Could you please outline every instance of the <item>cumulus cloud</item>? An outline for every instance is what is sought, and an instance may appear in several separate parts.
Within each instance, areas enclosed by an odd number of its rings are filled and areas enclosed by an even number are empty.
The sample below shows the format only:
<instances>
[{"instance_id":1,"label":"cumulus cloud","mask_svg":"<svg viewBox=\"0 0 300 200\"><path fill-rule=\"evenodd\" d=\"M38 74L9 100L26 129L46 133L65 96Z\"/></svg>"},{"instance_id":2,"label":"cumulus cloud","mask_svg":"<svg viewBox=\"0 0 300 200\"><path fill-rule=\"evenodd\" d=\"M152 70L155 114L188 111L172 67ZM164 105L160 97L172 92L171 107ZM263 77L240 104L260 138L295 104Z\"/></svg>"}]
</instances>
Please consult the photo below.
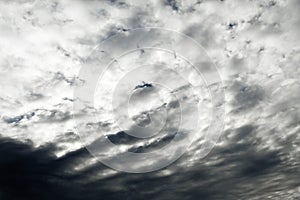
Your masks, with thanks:
<instances>
[{"instance_id":1,"label":"cumulus cloud","mask_svg":"<svg viewBox=\"0 0 300 200\"><path fill-rule=\"evenodd\" d=\"M0 199L139 199L143 198L152 199L296 199L300 198L299 173L300 164L299 111L299 69L300 47L299 38L300 28L299 2L295 0L265 0L259 1L219 0L168 0L143 2L136 0L107 0L103 1L89 0L35 1L0 1L0 133ZM226 118L224 131L212 152L203 159L201 153L209 123L211 101L203 80L190 71L190 67L177 52L152 52L141 47L138 39L148 42L156 39L150 37L138 38L130 34L130 30L138 27L161 27L181 32L194 39L202 46L218 69L223 81L226 94ZM118 148L110 149L99 147L102 151L110 156L128 151L138 153L154 152L166 146L179 133L181 139L194 132L195 127L191 127L194 109L188 105L203 105L200 116L200 126L193 143L182 157L170 166L155 172L140 174L129 174L112 170L92 157L83 146L97 144L96 139L104 135ZM83 100L72 97L74 88L84 85L88 80L81 79L77 74L84 63L95 63L103 58L115 59L110 69L104 75L103 84L95 93L95 108L86 106L75 112L72 105ZM145 128L154 121L157 127L165 111L169 115L161 133L150 138L137 138L127 133L141 130L131 124L121 131L112 114L109 95L116 94L116 111L125 108L127 101L125 91L133 93L130 120ZM128 40L116 43L108 48L111 52L102 51L91 54L97 45L115 34L126 36ZM133 46L138 49L126 58L115 58L113 52L121 51L125 46ZM147 62L153 64L153 68L145 68L124 79L123 75L134 67ZM184 122L186 129L180 131L176 129L179 114L180 102L184 103L181 114L189 117ZM209 73L213 67L200 56L198 64L203 73ZM77 135L72 116L80 121L77 125L85 130L85 135ZM194 87L163 66L180 71ZM172 87L169 93L154 83L159 81ZM151 83L153 87L134 89L144 81ZM182 44L183 51L197 58L196 52L189 52L188 45ZM86 120L85 113L91 113L98 116L97 120ZM125 110L117 117L124 123L127 116ZM170 43L177 40L168 35L163 42ZM129 163L138 166L146 163Z\"/></svg>"}]
</instances>

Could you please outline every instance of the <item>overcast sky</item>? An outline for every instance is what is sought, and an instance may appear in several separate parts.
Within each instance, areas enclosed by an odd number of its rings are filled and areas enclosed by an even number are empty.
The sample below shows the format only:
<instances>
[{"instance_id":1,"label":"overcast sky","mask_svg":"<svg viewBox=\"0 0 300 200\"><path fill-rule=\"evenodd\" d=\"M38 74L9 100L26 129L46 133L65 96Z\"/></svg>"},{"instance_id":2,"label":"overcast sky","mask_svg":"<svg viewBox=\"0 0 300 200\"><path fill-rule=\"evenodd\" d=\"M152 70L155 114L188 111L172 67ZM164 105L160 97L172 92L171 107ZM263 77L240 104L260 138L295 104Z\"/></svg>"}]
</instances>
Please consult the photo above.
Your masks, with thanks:
<instances>
[{"instance_id":1,"label":"overcast sky","mask_svg":"<svg viewBox=\"0 0 300 200\"><path fill-rule=\"evenodd\" d=\"M0 0L0 200L59 199L186 199L221 200L300 199L300 66L300 2L296 0L155 0L148 1L133 0L19 0ZM125 153L145 155L136 160ZM140 29L145 27L161 27L155 31ZM113 146L105 146L103 139L110 141ZM80 95L73 93L83 87ZM121 164L112 161L122 158ZM87 87L94 82L96 88ZM149 171L145 173L126 173ZM109 68L104 67L111 61ZM87 75L82 72L87 69ZM99 72L103 72L101 79Z\"/></svg>"}]
</instances>

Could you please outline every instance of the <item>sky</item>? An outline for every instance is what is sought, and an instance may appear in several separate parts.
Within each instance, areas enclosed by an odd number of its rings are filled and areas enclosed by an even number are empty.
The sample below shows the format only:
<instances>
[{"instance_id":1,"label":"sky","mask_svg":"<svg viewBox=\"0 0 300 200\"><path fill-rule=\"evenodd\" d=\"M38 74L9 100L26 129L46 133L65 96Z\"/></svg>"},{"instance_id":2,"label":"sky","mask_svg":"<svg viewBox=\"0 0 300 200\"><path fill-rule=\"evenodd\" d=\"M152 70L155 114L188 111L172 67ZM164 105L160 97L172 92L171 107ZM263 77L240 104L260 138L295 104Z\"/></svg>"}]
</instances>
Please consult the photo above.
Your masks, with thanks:
<instances>
[{"instance_id":1,"label":"sky","mask_svg":"<svg viewBox=\"0 0 300 200\"><path fill-rule=\"evenodd\" d=\"M300 199L300 102L299 68L300 58L300 2L296 0L155 0L148 1L128 0L20 0L0 0L0 199L8 200L57 199L77 200L88 199L171 199L236 200L280 199L293 200Z\"/></svg>"}]
</instances>

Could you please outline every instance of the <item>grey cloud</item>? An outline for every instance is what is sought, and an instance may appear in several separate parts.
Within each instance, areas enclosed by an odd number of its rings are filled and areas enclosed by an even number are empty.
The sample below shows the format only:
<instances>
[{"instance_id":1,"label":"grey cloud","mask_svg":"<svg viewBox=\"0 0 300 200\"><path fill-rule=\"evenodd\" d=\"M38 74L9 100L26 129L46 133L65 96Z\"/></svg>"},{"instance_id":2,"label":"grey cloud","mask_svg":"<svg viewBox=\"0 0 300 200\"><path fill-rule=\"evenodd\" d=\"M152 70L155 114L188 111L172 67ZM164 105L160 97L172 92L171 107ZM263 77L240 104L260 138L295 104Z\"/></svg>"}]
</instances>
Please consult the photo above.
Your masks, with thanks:
<instances>
[{"instance_id":1,"label":"grey cloud","mask_svg":"<svg viewBox=\"0 0 300 200\"><path fill-rule=\"evenodd\" d=\"M265 93L261 86L255 85L248 85L247 83L239 82L241 81L237 81L233 83L229 89L229 90L233 92L234 98L233 102L232 103L235 108L235 112L239 112L246 111L250 109L255 107L257 105L265 98Z\"/></svg>"},{"instance_id":2,"label":"grey cloud","mask_svg":"<svg viewBox=\"0 0 300 200\"><path fill-rule=\"evenodd\" d=\"M30 101L40 100L41 99L45 97L42 93L37 93L30 91L32 92L30 92L26 95L26 99Z\"/></svg>"},{"instance_id":3,"label":"grey cloud","mask_svg":"<svg viewBox=\"0 0 300 200\"><path fill-rule=\"evenodd\" d=\"M3 119L3 121L9 124L17 125L21 125L24 122L31 121L31 119L33 123L36 122L40 122L44 123L51 122L62 122L71 118L71 113L68 111L65 112L60 110L52 109L54 110L40 109L35 109L35 110L27 112L28 113L23 114L13 117L4 116Z\"/></svg>"},{"instance_id":4,"label":"grey cloud","mask_svg":"<svg viewBox=\"0 0 300 200\"><path fill-rule=\"evenodd\" d=\"M209 21L202 21L202 22L198 24L194 24L188 27L184 30L184 33L197 41L201 45L205 48L207 49L212 47L216 45L216 37L212 27L209 26L214 26L214 23Z\"/></svg>"},{"instance_id":5,"label":"grey cloud","mask_svg":"<svg viewBox=\"0 0 300 200\"><path fill-rule=\"evenodd\" d=\"M144 139L139 139L135 137L128 135L126 132L122 131L120 132L115 133L117 134L112 134L108 135L108 139L115 144L133 144L139 141L141 141Z\"/></svg>"},{"instance_id":6,"label":"grey cloud","mask_svg":"<svg viewBox=\"0 0 300 200\"><path fill-rule=\"evenodd\" d=\"M170 166L159 171L143 174L129 174L117 172L113 175L106 177L104 175L107 168L99 163L88 165L79 171L74 171L74 167L82 163L87 163L91 157L85 149L80 149L58 158L54 156L55 145L48 145L37 148L32 147L30 143L22 143L11 139L1 138L0 152L1 194L3 198L20 199L93 199L98 198L121 199L138 199L142 198L155 199L231 199L264 199L270 196L286 199L289 195L287 191L297 192L299 175L299 160L293 160L290 156L291 148L284 148L280 150L263 149L259 147L262 142L258 133L258 126L246 125L235 130L227 130L225 135L223 144L215 148L209 157L203 160L194 161L193 166L185 167L184 163L189 162L190 155L186 155ZM172 174L164 174L168 170ZM115 140L120 143L121 138ZM101 173L105 177L99 176ZM14 192L18 188L18 193Z\"/></svg>"},{"instance_id":7,"label":"grey cloud","mask_svg":"<svg viewBox=\"0 0 300 200\"><path fill-rule=\"evenodd\" d=\"M77 77L70 77L70 78L65 76L64 74L60 72L56 72L53 76L53 80L56 81L54 80L60 81L64 81L70 85L78 84L79 85L84 83L84 80L81 80Z\"/></svg>"},{"instance_id":8,"label":"grey cloud","mask_svg":"<svg viewBox=\"0 0 300 200\"><path fill-rule=\"evenodd\" d=\"M1 128L3 136L10 135L16 139L0 138L0 199L8 200L61 199L79 200L84 199L156 199L259 200L263 199L288 200L300 199L299 116L299 21L299 1L249 1L245 2L237 0L213 1L195 1L165 0L159 3L149 2L109 0L70 1L53 2L49 5L28 6L23 0L19 2L6 0L1 3L3 13L0 19L1 49L6 50L0 53L4 61L1 69L3 92L1 98L1 116L4 124ZM160 26L181 31L194 38L206 48L213 59L226 74L229 67L236 69L235 76L230 76L226 83L228 94L234 98L227 103L234 108L227 116L226 129L220 141L209 155L203 159L198 159L197 150L201 148L201 141L197 141L193 146L195 151L189 151L172 165L156 172L141 174L130 174L114 171L101 164L92 162L93 158L85 149L77 146L80 141L78 136L64 124L71 116L70 108L65 109L64 102L71 103L75 100L65 94L75 86L85 83L72 74L78 69L76 57L85 58L92 48L111 35L118 33L126 34L130 27ZM172 140L176 131L172 124L166 128L166 134L152 140L134 138L123 131L114 133L111 128L112 124L103 120L102 122L88 122L84 124L89 130L107 130L109 139L116 145L128 145L129 151L138 153L158 150ZM285 80L281 82L274 78L270 87L270 77L263 77L259 74L272 67L282 69ZM38 142L34 135L42 133L46 135L48 131L58 133L54 140L36 148ZM268 55L275 53L274 60L271 55L261 68L249 56L257 53ZM147 114L141 113L135 117L143 126L148 123ZM71 144L71 149L78 148L74 151L67 148L63 149L66 153L58 157L54 154L67 143ZM178 102L172 101L164 106L168 109L178 109ZM95 112L93 108L87 107L75 116L81 118L81 114ZM43 106L58 103L56 99L64 101L52 109L43 108ZM203 71L210 71L210 66L200 62ZM185 92L190 88L183 86L173 92ZM30 130L37 132L27 132L23 126L34 125ZM42 109L26 109L26 103ZM35 141L19 142L27 137ZM237 57L241 50L244 57ZM4 117L8 108L11 113ZM23 94L28 102L23 102ZM144 57L148 50L143 50ZM269 74L276 74L271 69ZM253 49L245 47L253 45ZM37 123L45 123L41 127ZM163 78L169 77L162 73ZM102 149L104 153L110 150ZM142 39L154 40L146 37Z\"/></svg>"},{"instance_id":9,"label":"grey cloud","mask_svg":"<svg viewBox=\"0 0 300 200\"><path fill-rule=\"evenodd\" d=\"M176 0L164 0L164 4L171 7L172 10L177 11L179 10L178 3Z\"/></svg>"}]
</instances>

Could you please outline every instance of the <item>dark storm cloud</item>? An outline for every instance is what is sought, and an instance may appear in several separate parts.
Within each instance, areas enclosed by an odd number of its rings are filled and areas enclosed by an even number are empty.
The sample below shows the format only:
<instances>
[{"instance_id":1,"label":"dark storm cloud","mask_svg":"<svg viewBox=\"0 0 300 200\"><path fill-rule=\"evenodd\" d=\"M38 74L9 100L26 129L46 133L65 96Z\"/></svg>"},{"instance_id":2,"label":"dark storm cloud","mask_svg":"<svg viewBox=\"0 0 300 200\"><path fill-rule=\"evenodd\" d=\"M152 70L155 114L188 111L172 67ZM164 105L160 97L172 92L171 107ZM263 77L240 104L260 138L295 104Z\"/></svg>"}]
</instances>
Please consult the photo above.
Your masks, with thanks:
<instances>
[{"instance_id":1,"label":"dark storm cloud","mask_svg":"<svg viewBox=\"0 0 300 200\"><path fill-rule=\"evenodd\" d=\"M56 198L60 199L60 195L67 193L66 189L70 189L74 183L71 184L72 179L72 175L64 171L69 163L67 163L69 155L64 158L56 159L53 154L54 146L50 145L37 149L33 148L30 143L26 144L11 139L1 138L0 141L0 171L1 175L0 184L0 193L1 199L47 199ZM83 151L79 150L76 154L80 157Z\"/></svg>"},{"instance_id":2,"label":"dark storm cloud","mask_svg":"<svg viewBox=\"0 0 300 200\"><path fill-rule=\"evenodd\" d=\"M107 199L109 193L105 187L105 181L99 183L96 188L91 186L92 182L87 182L95 172L101 172L105 167L97 164L90 167L87 167L80 171L74 172L73 168L85 161L91 158L91 157L85 149L81 149L68 153L62 157L58 158L53 154L56 149L56 146L50 144L39 148L34 148L31 143L24 143L14 140L6 138L1 138L0 141L0 198L7 200L13 199L16 200L53 199L68 199L72 200L81 199Z\"/></svg>"},{"instance_id":3,"label":"dark storm cloud","mask_svg":"<svg viewBox=\"0 0 300 200\"><path fill-rule=\"evenodd\" d=\"M265 148L260 148L262 141L258 134L258 127L251 125L246 125L234 130L227 130L224 136L224 144L216 147L206 159L195 161L191 167L186 166L190 159L190 155L185 155L175 163L167 168L156 172L141 174L130 174L118 172L110 176L102 176L108 168L99 163L88 165L80 170L74 171L74 167L89 161L91 157L85 149L76 150L58 158L53 153L56 149L55 145L50 144L39 148L34 148L30 142L24 143L5 138L0 139L0 192L2 199L104 199L204 199L222 200L227 199L266 199L267 195L286 190L293 190L300 186L299 181L299 162L290 158L291 148L287 148L289 140L281 141L281 150L272 150ZM163 174L169 170L171 174Z\"/></svg>"}]
</instances>

